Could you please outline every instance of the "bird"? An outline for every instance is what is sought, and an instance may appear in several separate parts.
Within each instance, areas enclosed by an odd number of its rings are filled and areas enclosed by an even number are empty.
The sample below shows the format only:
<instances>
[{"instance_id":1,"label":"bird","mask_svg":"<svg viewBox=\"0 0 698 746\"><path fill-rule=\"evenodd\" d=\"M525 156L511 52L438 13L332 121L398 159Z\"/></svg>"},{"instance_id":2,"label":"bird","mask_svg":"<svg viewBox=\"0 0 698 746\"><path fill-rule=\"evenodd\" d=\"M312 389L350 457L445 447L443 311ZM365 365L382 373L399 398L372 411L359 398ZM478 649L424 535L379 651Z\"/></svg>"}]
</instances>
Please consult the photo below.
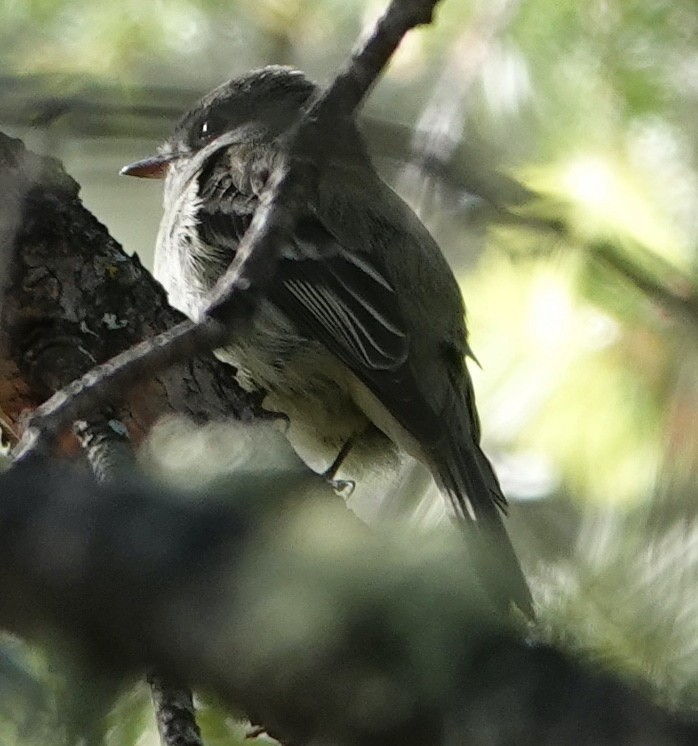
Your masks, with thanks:
<instances>
[{"instance_id":1,"label":"bird","mask_svg":"<svg viewBox=\"0 0 698 746\"><path fill-rule=\"evenodd\" d=\"M410 207L383 180L374 167L354 118L338 116L329 123L316 169L317 183L281 252L274 278L264 293L253 319L216 355L233 366L243 387L265 392L264 407L286 417L290 443L309 464L323 459L328 476L334 475L349 450L367 442L377 454L395 449L415 457L430 470L454 519L465 529L471 562L498 583L497 604L510 609L512 605L531 618L533 605L530 590L503 522L507 503L495 473L480 444L480 425L466 358L473 357L468 341L464 303L458 283L438 244ZM171 304L195 320L205 315L211 290L229 267L259 205L270 175L283 159L283 135L297 122L320 89L302 72L291 67L271 65L235 77L206 94L183 115L155 155L123 167L122 175L164 179L163 214L156 243L154 274L166 290Z\"/></svg>"}]
</instances>

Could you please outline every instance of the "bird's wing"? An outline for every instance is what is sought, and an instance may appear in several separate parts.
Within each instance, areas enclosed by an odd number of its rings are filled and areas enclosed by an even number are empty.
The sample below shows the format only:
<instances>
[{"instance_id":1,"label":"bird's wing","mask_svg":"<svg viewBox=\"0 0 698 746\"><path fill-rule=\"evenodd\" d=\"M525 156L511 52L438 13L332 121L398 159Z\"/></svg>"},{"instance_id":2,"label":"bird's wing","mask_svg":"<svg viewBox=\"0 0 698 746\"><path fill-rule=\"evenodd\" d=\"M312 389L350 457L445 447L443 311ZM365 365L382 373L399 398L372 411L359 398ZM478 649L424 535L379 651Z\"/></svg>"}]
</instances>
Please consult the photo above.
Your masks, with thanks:
<instances>
[{"instance_id":1,"label":"bird's wing","mask_svg":"<svg viewBox=\"0 0 698 746\"><path fill-rule=\"evenodd\" d=\"M380 267L366 255L353 255L344 251L334 238L317 220L307 218L299 222L294 237L294 255L281 260L277 282L272 289L272 299L302 330L307 330L361 377L397 370L406 362L409 350L409 340L393 288Z\"/></svg>"},{"instance_id":2,"label":"bird's wing","mask_svg":"<svg viewBox=\"0 0 698 746\"><path fill-rule=\"evenodd\" d=\"M322 247L319 258L286 258L281 261L277 283L272 287L271 300L295 323L302 333L320 342L347 366L415 440L426 447L443 439L442 422L424 395L409 359L410 345L409 333L393 287L376 257L346 252L320 224L314 221L300 226L295 240L301 246L301 256L307 255L302 249L310 231L314 234L313 246L317 246L320 235L325 234L323 240L331 245Z\"/></svg>"},{"instance_id":3,"label":"bird's wing","mask_svg":"<svg viewBox=\"0 0 698 746\"><path fill-rule=\"evenodd\" d=\"M488 578L492 574L490 563L506 568L493 595L506 609L512 600L529 616L532 606L530 592L506 533L499 512L506 504L496 477L478 442L478 428L469 376L463 366L457 380L452 382L452 396L443 411L436 412L426 396L410 362L410 337L394 289L376 255L351 253L345 250L333 235L315 218L307 217L300 221L290 246L280 262L276 278L269 291L269 298L294 324L303 335L322 344L341 361L367 386L386 409L422 447L456 514L466 527L487 526L489 531L473 533L473 561ZM252 216L208 206L198 214L201 238L219 251L235 251ZM482 544L490 534L494 537L501 564L493 560L492 548Z\"/></svg>"},{"instance_id":4,"label":"bird's wing","mask_svg":"<svg viewBox=\"0 0 698 746\"><path fill-rule=\"evenodd\" d=\"M346 251L337 240L316 218L309 216L299 221L289 251L280 260L276 279L269 291L269 298L296 326L302 334L321 343L350 369L372 392L398 422L421 444L433 443L443 437L440 419L426 400L409 363L409 334L393 288L377 258L366 253L359 254ZM220 200L224 189L218 189L218 199L204 202L198 214L198 229L202 240L219 251L229 251L231 259L253 216L246 203L243 209L235 209L233 200L240 204L240 195L229 190L229 199Z\"/></svg>"},{"instance_id":5,"label":"bird's wing","mask_svg":"<svg viewBox=\"0 0 698 746\"><path fill-rule=\"evenodd\" d=\"M281 260L276 279L270 291L270 299L291 319L301 332L323 344L372 388L380 385L380 377L393 374L406 364L409 351L409 340L393 288L375 258L346 251L318 219L308 216L298 221L291 245ZM199 180L202 203L197 215L199 233L202 239L218 253L234 253L251 220L258 202L257 195L238 188L229 169L222 166L218 158L213 158L205 165Z\"/></svg>"}]
</instances>

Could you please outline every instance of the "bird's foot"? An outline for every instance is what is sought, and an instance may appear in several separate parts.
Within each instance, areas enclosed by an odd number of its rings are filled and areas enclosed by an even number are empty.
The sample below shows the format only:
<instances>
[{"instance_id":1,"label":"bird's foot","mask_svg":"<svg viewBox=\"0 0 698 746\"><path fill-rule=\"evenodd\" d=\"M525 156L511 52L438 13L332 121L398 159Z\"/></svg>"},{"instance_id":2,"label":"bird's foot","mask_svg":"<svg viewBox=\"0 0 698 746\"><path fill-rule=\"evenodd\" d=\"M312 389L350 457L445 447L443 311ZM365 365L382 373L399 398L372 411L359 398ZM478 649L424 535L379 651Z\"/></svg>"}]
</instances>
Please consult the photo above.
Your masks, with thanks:
<instances>
[{"instance_id":1,"label":"bird's foot","mask_svg":"<svg viewBox=\"0 0 698 746\"><path fill-rule=\"evenodd\" d=\"M356 485L355 481L342 479L327 478L328 483L336 493L346 500L352 495Z\"/></svg>"}]
</instances>

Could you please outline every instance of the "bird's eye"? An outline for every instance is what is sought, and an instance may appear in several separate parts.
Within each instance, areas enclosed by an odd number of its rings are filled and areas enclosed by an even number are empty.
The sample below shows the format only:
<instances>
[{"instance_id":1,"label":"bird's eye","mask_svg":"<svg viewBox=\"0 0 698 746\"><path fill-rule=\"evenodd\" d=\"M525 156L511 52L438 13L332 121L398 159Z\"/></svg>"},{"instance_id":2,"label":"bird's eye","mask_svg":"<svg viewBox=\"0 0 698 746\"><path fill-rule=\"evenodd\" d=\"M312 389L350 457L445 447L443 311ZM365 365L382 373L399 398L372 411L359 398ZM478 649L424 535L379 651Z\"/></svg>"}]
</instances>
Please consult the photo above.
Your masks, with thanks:
<instances>
[{"instance_id":1,"label":"bird's eye","mask_svg":"<svg viewBox=\"0 0 698 746\"><path fill-rule=\"evenodd\" d=\"M210 127L210 126L208 121L204 121L201 125L200 130L200 136L205 137L209 135Z\"/></svg>"}]
</instances>

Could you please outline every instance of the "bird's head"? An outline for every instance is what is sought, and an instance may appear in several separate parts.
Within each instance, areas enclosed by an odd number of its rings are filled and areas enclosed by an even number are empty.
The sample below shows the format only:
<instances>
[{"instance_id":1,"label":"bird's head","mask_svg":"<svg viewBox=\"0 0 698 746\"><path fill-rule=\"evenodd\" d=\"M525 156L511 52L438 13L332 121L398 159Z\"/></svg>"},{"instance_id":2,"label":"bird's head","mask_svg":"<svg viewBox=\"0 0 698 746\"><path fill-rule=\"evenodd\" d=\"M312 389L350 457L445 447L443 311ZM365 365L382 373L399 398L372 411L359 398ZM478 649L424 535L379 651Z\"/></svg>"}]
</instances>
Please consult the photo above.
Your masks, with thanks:
<instances>
[{"instance_id":1,"label":"bird's head","mask_svg":"<svg viewBox=\"0 0 698 746\"><path fill-rule=\"evenodd\" d=\"M280 66L269 66L246 73L223 84L201 98L178 122L173 133L159 148L157 155L130 164L121 169L121 174L146 178L164 178L170 166L178 161L188 159L204 150L214 152L218 143L223 148L234 142L258 142L271 141L291 126L317 88L303 73L292 68Z\"/></svg>"}]
</instances>

